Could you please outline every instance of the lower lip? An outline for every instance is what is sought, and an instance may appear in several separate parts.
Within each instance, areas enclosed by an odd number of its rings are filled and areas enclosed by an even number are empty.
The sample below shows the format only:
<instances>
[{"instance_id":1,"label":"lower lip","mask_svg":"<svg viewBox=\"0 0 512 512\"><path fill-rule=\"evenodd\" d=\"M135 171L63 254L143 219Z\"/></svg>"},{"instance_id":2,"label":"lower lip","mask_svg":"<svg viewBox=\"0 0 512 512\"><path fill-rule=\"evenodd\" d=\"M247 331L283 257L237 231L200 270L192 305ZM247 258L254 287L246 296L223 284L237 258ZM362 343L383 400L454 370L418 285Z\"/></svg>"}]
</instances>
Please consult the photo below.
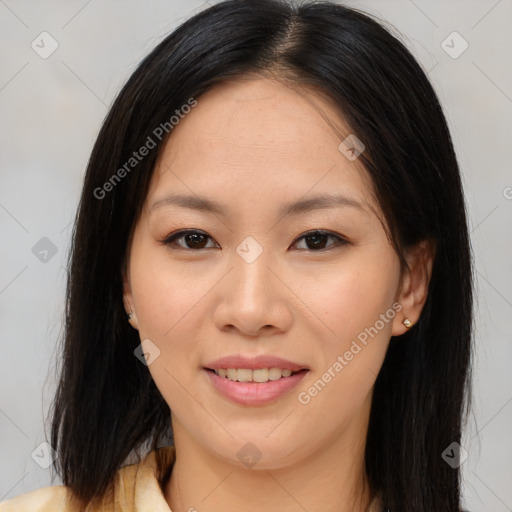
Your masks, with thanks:
<instances>
[{"instance_id":1,"label":"lower lip","mask_svg":"<svg viewBox=\"0 0 512 512\"><path fill-rule=\"evenodd\" d=\"M243 405L253 406L269 404L284 395L297 385L309 371L302 371L287 377L282 377L276 380L263 383L230 381L228 378L218 376L214 371L204 370L208 375L213 385L221 394L234 402Z\"/></svg>"}]
</instances>

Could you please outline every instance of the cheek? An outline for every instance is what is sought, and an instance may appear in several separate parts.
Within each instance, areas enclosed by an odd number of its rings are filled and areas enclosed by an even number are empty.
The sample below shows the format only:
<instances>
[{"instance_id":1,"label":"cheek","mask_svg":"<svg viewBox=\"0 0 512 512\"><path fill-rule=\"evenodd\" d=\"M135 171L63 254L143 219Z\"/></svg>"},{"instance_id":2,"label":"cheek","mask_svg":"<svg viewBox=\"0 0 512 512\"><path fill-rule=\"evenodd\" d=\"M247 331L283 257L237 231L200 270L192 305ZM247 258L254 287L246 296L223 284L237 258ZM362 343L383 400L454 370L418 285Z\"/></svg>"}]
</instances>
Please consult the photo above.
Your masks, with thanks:
<instances>
[{"instance_id":1,"label":"cheek","mask_svg":"<svg viewBox=\"0 0 512 512\"><path fill-rule=\"evenodd\" d=\"M311 284L311 289L304 295L311 298L313 308L317 311L322 313L322 318L333 334L332 338L343 345L355 338L364 329L374 325L377 320L391 308L398 283L398 267L392 255L381 255L379 259L370 255L358 254L348 259L334 271L317 274L315 282ZM385 330L391 330L391 324Z\"/></svg>"},{"instance_id":2,"label":"cheek","mask_svg":"<svg viewBox=\"0 0 512 512\"><path fill-rule=\"evenodd\" d=\"M386 262L383 254L381 261L383 266L372 264L371 260L359 258L356 264L346 265L342 271L332 275L325 285L318 288L315 297L316 305L324 314L323 320L336 335L327 334L322 345L322 363L299 391L299 403L303 405L299 412L304 418L319 417L324 422L333 426L332 434L337 436L338 428L343 428L347 421L355 416L368 398L385 356L390 336L395 312L392 307L396 283L398 279L397 269L392 258Z\"/></svg>"},{"instance_id":3,"label":"cheek","mask_svg":"<svg viewBox=\"0 0 512 512\"><path fill-rule=\"evenodd\" d=\"M134 248L130 270L132 291L135 305L141 338L151 338L165 345L169 339L179 342L184 337L177 337L176 333L186 325L197 325L201 299L213 285L206 279L199 277L205 275L198 266L191 263L177 263L167 256L165 248L147 243L144 245L140 244L138 248Z\"/></svg>"},{"instance_id":4,"label":"cheek","mask_svg":"<svg viewBox=\"0 0 512 512\"><path fill-rule=\"evenodd\" d=\"M167 256L165 248L156 246L153 240L146 240L133 247L130 265L131 285L137 316L140 340L150 339L159 349L159 354L149 366L149 370L156 385L171 408L180 415L190 414L190 395L183 391L185 384L195 372L195 355L191 350L191 341L198 338L194 331L202 325L197 318L204 318L205 312L201 310L201 299L213 285L197 276L205 275L197 267L190 263L179 263ZM200 414L199 410L193 409L195 414Z\"/></svg>"}]
</instances>

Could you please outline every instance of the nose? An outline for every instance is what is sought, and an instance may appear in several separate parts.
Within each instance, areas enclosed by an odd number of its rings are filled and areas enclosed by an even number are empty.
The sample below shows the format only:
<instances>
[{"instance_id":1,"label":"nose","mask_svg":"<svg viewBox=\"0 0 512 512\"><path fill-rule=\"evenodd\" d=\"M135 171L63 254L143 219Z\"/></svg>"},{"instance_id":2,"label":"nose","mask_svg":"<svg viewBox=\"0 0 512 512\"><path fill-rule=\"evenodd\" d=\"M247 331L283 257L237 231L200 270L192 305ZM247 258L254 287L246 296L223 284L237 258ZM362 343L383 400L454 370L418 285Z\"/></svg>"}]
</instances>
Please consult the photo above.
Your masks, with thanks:
<instances>
[{"instance_id":1,"label":"nose","mask_svg":"<svg viewBox=\"0 0 512 512\"><path fill-rule=\"evenodd\" d=\"M290 328L293 319L289 299L293 296L279 277L279 271L264 251L256 260L249 263L235 253L232 260L232 269L222 281L218 291L220 298L214 317L215 323L220 330L227 331L235 331L246 336L254 337L263 336L286 331Z\"/></svg>"}]
</instances>

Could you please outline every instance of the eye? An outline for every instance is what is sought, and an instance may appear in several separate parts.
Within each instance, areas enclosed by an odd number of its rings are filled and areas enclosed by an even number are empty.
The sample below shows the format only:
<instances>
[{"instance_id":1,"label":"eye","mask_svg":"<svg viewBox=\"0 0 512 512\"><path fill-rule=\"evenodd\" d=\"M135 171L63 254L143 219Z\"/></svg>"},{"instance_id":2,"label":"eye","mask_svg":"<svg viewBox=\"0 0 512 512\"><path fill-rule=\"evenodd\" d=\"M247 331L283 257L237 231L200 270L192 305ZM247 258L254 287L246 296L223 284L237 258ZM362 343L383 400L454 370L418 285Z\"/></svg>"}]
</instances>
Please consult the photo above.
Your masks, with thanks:
<instances>
[{"instance_id":1,"label":"eye","mask_svg":"<svg viewBox=\"0 0 512 512\"><path fill-rule=\"evenodd\" d=\"M201 231L195 230L182 230L175 233L168 236L168 237L161 241L162 244L171 246L178 245L178 248L184 249L188 249L197 250L204 249L206 244L205 242L210 238L207 234ZM178 244L177 241L181 239L183 239L187 245ZM205 247L208 248L212 247Z\"/></svg>"},{"instance_id":2,"label":"eye","mask_svg":"<svg viewBox=\"0 0 512 512\"><path fill-rule=\"evenodd\" d=\"M306 249L310 249L314 252L318 252L331 249L331 248L344 245L348 243L346 239L335 233L324 230L314 230L302 235L294 241L292 245L293 245L299 241L304 240L306 244ZM326 247L326 241L330 238L335 239L335 243L331 244L332 245Z\"/></svg>"},{"instance_id":3,"label":"eye","mask_svg":"<svg viewBox=\"0 0 512 512\"><path fill-rule=\"evenodd\" d=\"M345 238L335 233L324 230L314 230L302 235L293 241L292 246L303 240L306 242L306 250L314 252L320 252L349 243ZM208 239L212 240L211 237L204 232L197 230L182 230L170 235L160 242L165 245L174 246L181 249L198 250L212 248L217 246L207 246ZM329 238L335 239L335 242L326 246L326 243ZM183 240L184 244L178 243L178 240Z\"/></svg>"}]
</instances>

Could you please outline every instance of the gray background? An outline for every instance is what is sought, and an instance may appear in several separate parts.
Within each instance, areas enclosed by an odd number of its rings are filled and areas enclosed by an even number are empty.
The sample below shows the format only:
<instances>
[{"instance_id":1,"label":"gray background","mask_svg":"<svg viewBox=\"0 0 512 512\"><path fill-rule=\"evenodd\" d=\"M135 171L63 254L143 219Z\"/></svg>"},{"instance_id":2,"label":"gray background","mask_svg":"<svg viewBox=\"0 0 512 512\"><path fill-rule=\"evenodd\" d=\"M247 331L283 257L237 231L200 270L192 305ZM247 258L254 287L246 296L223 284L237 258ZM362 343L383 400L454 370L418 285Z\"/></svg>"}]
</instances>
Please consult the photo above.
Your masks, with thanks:
<instances>
[{"instance_id":1,"label":"gray background","mask_svg":"<svg viewBox=\"0 0 512 512\"><path fill-rule=\"evenodd\" d=\"M84 170L95 138L109 105L138 62L178 24L207 5L192 0L124 1L75 0L66 2L0 0L0 220L2 249L0 255L0 312L2 351L0 362L0 500L51 484L50 470L43 468L52 452L44 444L44 423L55 387L54 362L56 342L62 332L66 259L73 215L77 206ZM512 424L512 263L512 180L510 147L512 102L511 54L512 50L512 0L435 1L419 0L364 1L347 3L380 16L403 33L403 39L428 72L446 111L461 166L469 213L477 280L475 372L475 407L462 444L469 457L463 464L465 506L472 511L512 511L512 448L510 435ZM30 47L33 40L41 52L51 49L49 36L38 36L45 30L59 44L55 52L44 59ZM470 46L457 59L451 56L463 49L463 41L452 34L456 30ZM40 239L47 237L58 251L53 255L49 243Z\"/></svg>"}]
</instances>

